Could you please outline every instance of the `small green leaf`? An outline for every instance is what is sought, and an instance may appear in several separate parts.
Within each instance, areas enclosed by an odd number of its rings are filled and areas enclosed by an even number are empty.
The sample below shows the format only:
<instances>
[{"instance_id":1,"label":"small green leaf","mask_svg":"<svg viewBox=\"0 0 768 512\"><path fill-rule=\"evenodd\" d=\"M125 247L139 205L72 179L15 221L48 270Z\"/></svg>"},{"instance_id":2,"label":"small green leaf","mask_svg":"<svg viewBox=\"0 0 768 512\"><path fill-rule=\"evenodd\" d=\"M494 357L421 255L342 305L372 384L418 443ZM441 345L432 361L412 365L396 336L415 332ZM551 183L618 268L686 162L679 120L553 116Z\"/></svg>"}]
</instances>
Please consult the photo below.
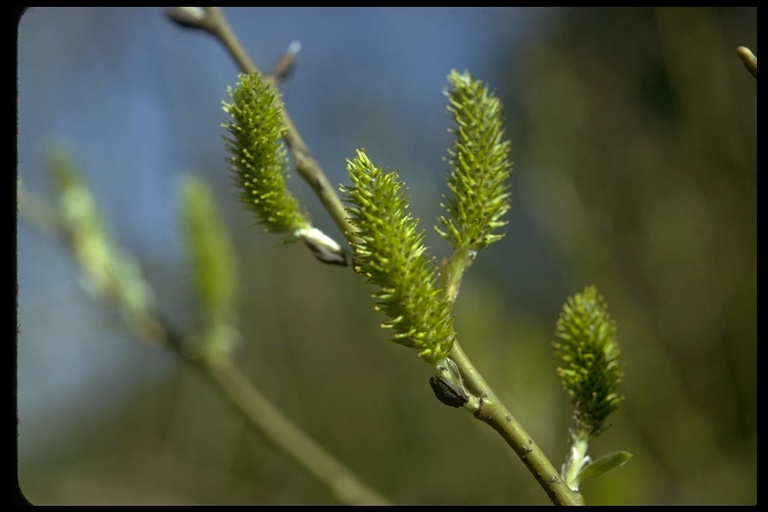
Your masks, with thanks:
<instances>
[{"instance_id":1,"label":"small green leaf","mask_svg":"<svg viewBox=\"0 0 768 512\"><path fill-rule=\"evenodd\" d=\"M627 452L621 451L606 455L585 466L579 474L578 480L581 483L588 479L602 474L619 467L626 463L633 455Z\"/></svg>"}]
</instances>

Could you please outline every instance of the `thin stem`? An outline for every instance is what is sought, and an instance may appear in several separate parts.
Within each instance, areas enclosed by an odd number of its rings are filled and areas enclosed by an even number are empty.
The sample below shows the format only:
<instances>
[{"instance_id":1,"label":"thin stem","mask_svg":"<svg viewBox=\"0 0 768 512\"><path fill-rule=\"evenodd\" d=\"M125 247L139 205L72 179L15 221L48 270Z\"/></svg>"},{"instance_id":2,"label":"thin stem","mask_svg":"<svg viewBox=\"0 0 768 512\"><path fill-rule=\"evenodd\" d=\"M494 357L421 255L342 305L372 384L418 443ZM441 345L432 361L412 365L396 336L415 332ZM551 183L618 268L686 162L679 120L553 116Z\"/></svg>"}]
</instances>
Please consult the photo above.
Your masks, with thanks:
<instances>
[{"instance_id":1,"label":"thin stem","mask_svg":"<svg viewBox=\"0 0 768 512\"><path fill-rule=\"evenodd\" d=\"M229 24L220 8L216 7L207 7L205 10L205 15L199 26L221 41L224 46L230 53L242 71L246 73L255 73L259 72L256 66L252 61Z\"/></svg>"},{"instance_id":2,"label":"thin stem","mask_svg":"<svg viewBox=\"0 0 768 512\"><path fill-rule=\"evenodd\" d=\"M206 377L210 379L240 414L272 443L291 457L316 478L328 486L334 496L340 503L354 505L390 505L389 501L356 477L354 473L347 468L320 445L299 428L261 392L249 382L239 369L232 365L206 364L203 360L190 356L183 348L183 338L170 332L167 337L168 345L187 362L199 369Z\"/></svg>"},{"instance_id":3,"label":"thin stem","mask_svg":"<svg viewBox=\"0 0 768 512\"><path fill-rule=\"evenodd\" d=\"M506 407L498 398L471 362L457 341L454 344L449 356L457 365L467 386L480 400L479 408L473 413L476 418L486 423L499 433L518 456L550 498L555 505L584 505L583 496L578 492L572 491L561 479L558 472L543 452Z\"/></svg>"},{"instance_id":4,"label":"thin stem","mask_svg":"<svg viewBox=\"0 0 768 512\"><path fill-rule=\"evenodd\" d=\"M300 463L307 470L330 488L334 496L340 503L364 505L383 505L390 504L386 499L362 482L347 468L295 425L237 370L230 368L223 370L216 368L208 368L208 375L218 386L237 409L273 443Z\"/></svg>"},{"instance_id":5,"label":"thin stem","mask_svg":"<svg viewBox=\"0 0 768 512\"><path fill-rule=\"evenodd\" d=\"M476 253L474 250L469 250L461 248L454 251L446 266L445 273L444 294L452 305L457 298L462 278L465 271L470 267L474 260Z\"/></svg>"},{"instance_id":6,"label":"thin stem","mask_svg":"<svg viewBox=\"0 0 768 512\"><path fill-rule=\"evenodd\" d=\"M297 172L311 187L337 226L346 238L350 239L357 230L348 220L346 212L340 199L335 190L331 185L320 165L311 153L292 121L287 111L283 107L283 121L286 127L286 133L284 139L294 159ZM241 45L220 8L212 7L205 9L206 15L199 26L221 41L244 73L261 73ZM277 87L282 74L278 73L271 73L264 78Z\"/></svg>"},{"instance_id":7,"label":"thin stem","mask_svg":"<svg viewBox=\"0 0 768 512\"><path fill-rule=\"evenodd\" d=\"M480 399L479 407L474 411L474 416L495 429L515 452L547 493L555 505L584 505L583 495L572 490L562 481L557 470L503 403L497 397L492 389L472 363L461 347L457 339L448 355L457 365L464 381L472 393ZM445 296L453 303L456 298L464 273L474 261L475 252L464 248L457 248L445 268Z\"/></svg>"},{"instance_id":8,"label":"thin stem","mask_svg":"<svg viewBox=\"0 0 768 512\"><path fill-rule=\"evenodd\" d=\"M301 47L300 41L293 41L289 46L288 50L285 52L275 64L267 77L274 77L275 83L277 83L287 78L292 72L295 66L296 56Z\"/></svg>"}]
</instances>

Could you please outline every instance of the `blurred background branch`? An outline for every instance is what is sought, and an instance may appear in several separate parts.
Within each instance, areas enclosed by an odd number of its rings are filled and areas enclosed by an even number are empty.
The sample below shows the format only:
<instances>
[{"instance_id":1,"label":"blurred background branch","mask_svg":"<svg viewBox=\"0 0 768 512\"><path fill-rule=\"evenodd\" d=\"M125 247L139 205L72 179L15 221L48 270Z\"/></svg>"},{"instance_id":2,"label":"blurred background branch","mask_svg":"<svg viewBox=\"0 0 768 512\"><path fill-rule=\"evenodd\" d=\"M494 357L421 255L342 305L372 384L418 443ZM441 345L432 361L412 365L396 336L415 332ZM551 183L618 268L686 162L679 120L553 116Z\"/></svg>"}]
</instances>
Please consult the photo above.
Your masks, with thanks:
<instances>
[{"instance_id":1,"label":"blurred background branch","mask_svg":"<svg viewBox=\"0 0 768 512\"><path fill-rule=\"evenodd\" d=\"M35 226L52 226L53 222L40 222L45 218L64 217L64 222L57 225L59 238L72 241L69 247L79 264L85 279L101 278L85 287L93 299L129 311L124 316L126 323L140 339L147 339L148 322L151 328L151 340L170 348L187 363L195 367L217 387L240 415L255 429L317 479L327 485L335 498L342 504L390 504L387 500L371 488L299 428L261 392L248 381L231 359L233 350L228 349L214 351L206 347L221 345L220 340L211 338L200 341L203 348L190 346L189 336L180 335L168 322L155 317L154 304L142 301L137 312L136 301L129 292L136 289L151 291L148 283L139 274L126 274L125 265L129 257L109 238L101 227L102 217L93 196L73 163L62 154L57 154L51 163L60 194L65 199L57 210L30 194L18 180L19 212ZM211 250L207 246L214 242L219 253L229 242L219 223L213 204L201 204L207 198L186 188L184 211L192 255L194 276L199 281L204 281L203 271L210 273L222 265L229 265L226 271L233 272L229 258L223 257L224 261L214 261L209 257L200 262L199 254ZM213 293L201 286L198 295L204 304L205 317L213 309L222 309L210 300ZM214 286L223 287L230 281L218 272ZM188 181L187 185L199 190L203 185L196 181ZM80 212L76 216L66 215L67 208L75 208ZM211 336L210 328L217 325L205 325L205 336ZM217 240L199 242L206 237L217 236ZM94 261L94 246L102 257ZM189 225L206 222L204 229ZM198 214L205 215L197 220L187 218ZM205 235L200 231L216 230ZM88 248L88 253L84 255L83 247Z\"/></svg>"}]
</instances>

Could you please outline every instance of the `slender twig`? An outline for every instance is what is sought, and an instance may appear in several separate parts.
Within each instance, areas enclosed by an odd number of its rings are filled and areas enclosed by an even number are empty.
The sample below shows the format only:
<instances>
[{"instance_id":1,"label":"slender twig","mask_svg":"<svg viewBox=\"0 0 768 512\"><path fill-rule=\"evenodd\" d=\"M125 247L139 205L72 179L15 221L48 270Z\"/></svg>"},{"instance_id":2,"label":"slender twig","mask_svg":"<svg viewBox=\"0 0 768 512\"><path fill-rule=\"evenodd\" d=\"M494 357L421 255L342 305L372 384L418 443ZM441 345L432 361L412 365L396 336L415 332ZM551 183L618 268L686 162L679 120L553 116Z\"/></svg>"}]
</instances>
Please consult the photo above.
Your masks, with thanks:
<instances>
[{"instance_id":1,"label":"slender twig","mask_svg":"<svg viewBox=\"0 0 768 512\"><path fill-rule=\"evenodd\" d=\"M157 318L164 345L170 348L187 363L200 370L223 394L252 427L263 433L268 440L291 457L310 473L329 487L333 495L340 503L361 505L374 504L389 505L389 501L359 479L356 475L299 428L246 379L237 367L231 364L223 365L206 364L204 360L193 355L186 349L184 339L168 322ZM29 192L19 178L17 185L20 216L33 228L66 242L68 233L65 224L57 219L56 210Z\"/></svg>"},{"instance_id":2,"label":"slender twig","mask_svg":"<svg viewBox=\"0 0 768 512\"><path fill-rule=\"evenodd\" d=\"M185 350L183 337L168 328L165 322L167 334L166 343L188 363L200 370L222 393L245 419L277 447L289 455L311 474L328 486L334 496L340 503L359 505L389 505L389 501L362 481L352 472L297 426L246 378L238 368L230 364L224 365L206 364L204 360L192 356Z\"/></svg>"},{"instance_id":3,"label":"slender twig","mask_svg":"<svg viewBox=\"0 0 768 512\"><path fill-rule=\"evenodd\" d=\"M221 41L224 46L230 53L242 71L248 73L259 72L257 67L250 58L248 54L240 43L235 33L231 28L220 8L214 7L208 7L204 9L205 15L200 23L200 27Z\"/></svg>"},{"instance_id":4,"label":"slender twig","mask_svg":"<svg viewBox=\"0 0 768 512\"><path fill-rule=\"evenodd\" d=\"M450 353L450 357L457 365L467 386L480 400L479 408L473 413L476 418L486 423L497 431L518 456L548 495L555 505L584 505L583 496L578 492L571 490L561 479L557 470L527 432L495 394L465 354L457 340Z\"/></svg>"},{"instance_id":5,"label":"slender twig","mask_svg":"<svg viewBox=\"0 0 768 512\"><path fill-rule=\"evenodd\" d=\"M296 56L301 47L300 41L293 41L287 50L274 65L268 76L274 78L275 84L284 80L292 73L295 66Z\"/></svg>"}]
</instances>

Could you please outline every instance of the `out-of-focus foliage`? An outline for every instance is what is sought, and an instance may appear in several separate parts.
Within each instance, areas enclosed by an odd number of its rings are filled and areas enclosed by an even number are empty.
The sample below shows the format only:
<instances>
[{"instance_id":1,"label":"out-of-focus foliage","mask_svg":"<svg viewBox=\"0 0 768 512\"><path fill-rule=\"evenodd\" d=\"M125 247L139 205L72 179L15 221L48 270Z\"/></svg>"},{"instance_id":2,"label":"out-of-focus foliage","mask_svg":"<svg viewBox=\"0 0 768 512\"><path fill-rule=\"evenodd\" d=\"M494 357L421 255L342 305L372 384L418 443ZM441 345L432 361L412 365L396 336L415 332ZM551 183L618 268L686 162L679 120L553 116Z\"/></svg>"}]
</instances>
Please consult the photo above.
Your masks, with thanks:
<instances>
[{"instance_id":1,"label":"out-of-focus foliage","mask_svg":"<svg viewBox=\"0 0 768 512\"><path fill-rule=\"evenodd\" d=\"M199 357L209 364L218 365L231 363L231 357L236 338L236 330L232 327L237 294L237 279L238 269L232 243L210 186L204 179L194 175L187 175L181 183L179 195L181 223L179 228L184 232L189 258L189 278L193 285L200 304L201 322L194 327L200 328Z\"/></svg>"},{"instance_id":2,"label":"out-of-focus foliage","mask_svg":"<svg viewBox=\"0 0 768 512\"><path fill-rule=\"evenodd\" d=\"M609 478L596 479L583 489L588 503L756 503L756 82L736 56L736 47L756 45L755 9L676 8L642 9L573 9L550 37L530 46L523 69L515 71L514 97L522 116L511 116L522 144L520 176L532 195L524 207L560 250L560 261L571 291L593 282L610 300L613 315L620 327L626 372L623 388L627 400L613 420L620 424L594 445L628 450L637 456Z\"/></svg>"}]
</instances>

